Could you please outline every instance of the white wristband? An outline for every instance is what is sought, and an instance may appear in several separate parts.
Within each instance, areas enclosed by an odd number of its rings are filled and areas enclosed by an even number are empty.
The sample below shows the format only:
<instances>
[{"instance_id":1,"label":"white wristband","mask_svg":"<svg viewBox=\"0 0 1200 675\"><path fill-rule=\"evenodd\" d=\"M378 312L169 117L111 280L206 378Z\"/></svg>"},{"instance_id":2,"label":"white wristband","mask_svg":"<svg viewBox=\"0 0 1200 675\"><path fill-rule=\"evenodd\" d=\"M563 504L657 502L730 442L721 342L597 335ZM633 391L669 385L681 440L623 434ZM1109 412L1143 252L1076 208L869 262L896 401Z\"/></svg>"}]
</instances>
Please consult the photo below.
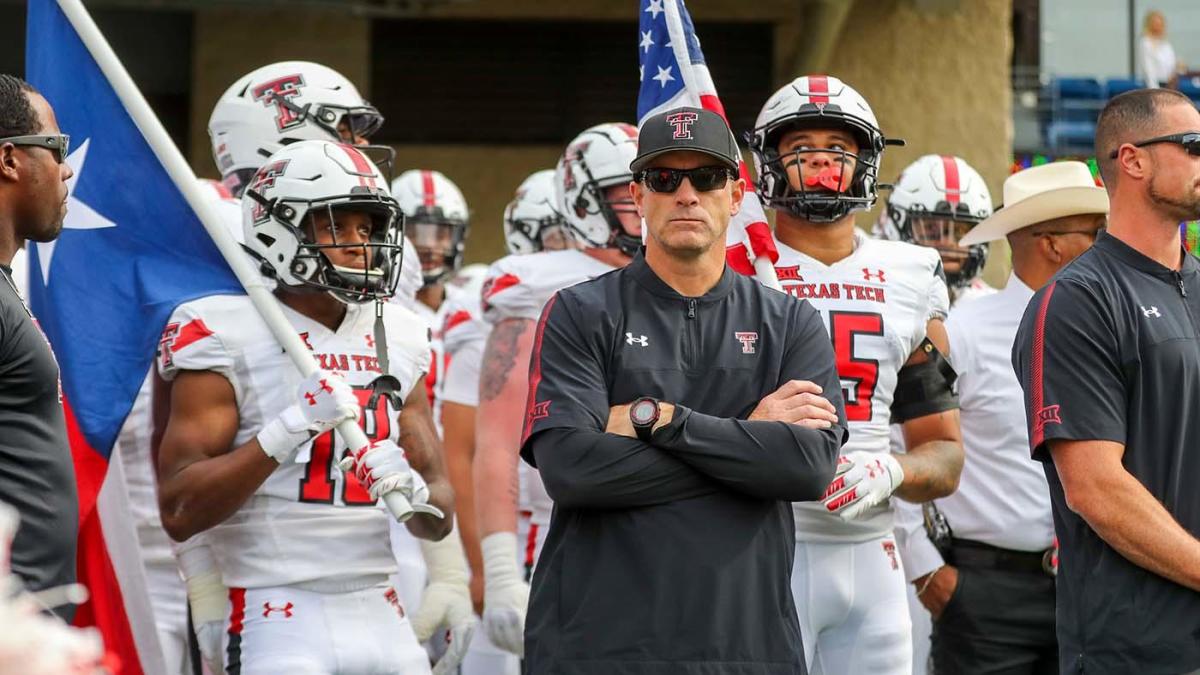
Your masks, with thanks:
<instances>
[{"instance_id":1,"label":"white wristband","mask_svg":"<svg viewBox=\"0 0 1200 675\"><path fill-rule=\"evenodd\" d=\"M213 570L187 579L186 585L188 598L192 613L194 623L198 625L205 623L224 620L227 606L227 597L228 591L218 573Z\"/></svg>"},{"instance_id":2,"label":"white wristband","mask_svg":"<svg viewBox=\"0 0 1200 675\"><path fill-rule=\"evenodd\" d=\"M457 526L455 526L449 534L439 541L434 541L418 539L427 569L430 583L441 582L456 584L466 586L469 580L469 568Z\"/></svg>"},{"instance_id":3,"label":"white wristband","mask_svg":"<svg viewBox=\"0 0 1200 675\"><path fill-rule=\"evenodd\" d=\"M523 575L517 564L518 556L517 537L515 533L503 531L494 533L485 537L481 541L481 547L484 566L485 583L489 584L508 581L518 582L523 580Z\"/></svg>"}]
</instances>

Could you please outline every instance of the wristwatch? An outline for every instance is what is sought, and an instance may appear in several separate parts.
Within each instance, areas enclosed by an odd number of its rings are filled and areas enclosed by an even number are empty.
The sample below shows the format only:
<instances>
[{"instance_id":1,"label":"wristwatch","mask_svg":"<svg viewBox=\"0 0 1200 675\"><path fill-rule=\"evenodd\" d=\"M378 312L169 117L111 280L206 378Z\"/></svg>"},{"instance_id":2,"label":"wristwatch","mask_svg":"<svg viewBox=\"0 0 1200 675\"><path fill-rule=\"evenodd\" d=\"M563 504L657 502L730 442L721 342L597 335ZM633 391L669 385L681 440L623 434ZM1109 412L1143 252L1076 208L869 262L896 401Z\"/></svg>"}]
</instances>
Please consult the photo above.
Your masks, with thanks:
<instances>
[{"instance_id":1,"label":"wristwatch","mask_svg":"<svg viewBox=\"0 0 1200 675\"><path fill-rule=\"evenodd\" d=\"M659 400L651 397L640 397L632 402L629 409L630 421L639 439L645 442L649 442L654 426L660 418Z\"/></svg>"}]
</instances>

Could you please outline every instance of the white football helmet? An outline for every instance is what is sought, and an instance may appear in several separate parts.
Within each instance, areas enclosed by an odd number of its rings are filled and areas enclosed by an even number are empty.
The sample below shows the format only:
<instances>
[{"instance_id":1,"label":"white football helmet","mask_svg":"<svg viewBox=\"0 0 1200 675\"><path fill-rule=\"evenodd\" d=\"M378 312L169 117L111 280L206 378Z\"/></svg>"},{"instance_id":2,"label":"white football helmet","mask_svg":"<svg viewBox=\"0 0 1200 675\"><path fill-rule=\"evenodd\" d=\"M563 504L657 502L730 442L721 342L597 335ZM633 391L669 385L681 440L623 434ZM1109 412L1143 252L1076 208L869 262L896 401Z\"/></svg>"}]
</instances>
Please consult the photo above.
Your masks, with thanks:
<instances>
[{"instance_id":1,"label":"white football helmet","mask_svg":"<svg viewBox=\"0 0 1200 675\"><path fill-rule=\"evenodd\" d=\"M559 250L572 247L574 243L565 227L565 219L559 209L555 187L555 171L548 169L536 172L525 179L517 189L514 199L507 205L504 215L504 228L507 247L510 254L524 254L547 250Z\"/></svg>"},{"instance_id":2,"label":"white football helmet","mask_svg":"<svg viewBox=\"0 0 1200 675\"><path fill-rule=\"evenodd\" d=\"M260 260L264 271L281 285L297 289L316 289L328 292L344 303L360 303L392 296L400 273L403 244L403 216L397 203L390 195L386 180L378 168L356 147L324 141L302 141L282 147L255 173L242 199L245 246ZM338 242L335 229L332 243L316 244L310 216L321 211L333 221L337 213L344 211L366 212L372 216L373 226L366 243ZM329 250L362 248L367 265L362 269L335 265L325 253Z\"/></svg>"},{"instance_id":3,"label":"white football helmet","mask_svg":"<svg viewBox=\"0 0 1200 675\"><path fill-rule=\"evenodd\" d=\"M438 283L460 268L469 224L469 213L466 201L458 187L442 173L430 170L413 169L403 173L392 182L392 193L406 217L407 230L420 256L425 286Z\"/></svg>"},{"instance_id":4,"label":"white football helmet","mask_svg":"<svg viewBox=\"0 0 1200 675\"><path fill-rule=\"evenodd\" d=\"M774 209L786 211L811 222L835 222L853 211L872 208L877 196L877 173L884 145L904 143L885 139L874 114L866 100L855 90L837 78L824 75L811 75L797 78L774 93L760 111L755 128L748 136L755 163L758 190L765 203ZM780 153L778 145L782 134L796 128L845 129L854 134L860 147L857 154L842 150L799 148ZM836 171L833 184L803 181L798 189L790 184L787 169L793 165L804 166L808 155L817 152L842 155L841 161L854 160L854 172L848 181Z\"/></svg>"},{"instance_id":5,"label":"white football helmet","mask_svg":"<svg viewBox=\"0 0 1200 675\"><path fill-rule=\"evenodd\" d=\"M908 242L937 249L942 257L947 283L953 288L965 287L980 273L986 261L988 244L979 244L968 247L960 247L957 242L977 224L991 215L993 210L991 195L982 176L963 159L955 156L930 154L919 158L902 171L874 228L877 237Z\"/></svg>"},{"instance_id":6,"label":"white football helmet","mask_svg":"<svg viewBox=\"0 0 1200 675\"><path fill-rule=\"evenodd\" d=\"M631 197L626 194L620 199L610 200L605 196L605 189L617 185L626 185L632 181L631 163L636 156L638 131L634 126L624 123L604 123L585 130L569 143L555 170L555 182L560 209L577 239L587 247L617 247L631 256L641 247L641 236L628 234L618 218L618 212L637 213Z\"/></svg>"},{"instance_id":7,"label":"white football helmet","mask_svg":"<svg viewBox=\"0 0 1200 675\"><path fill-rule=\"evenodd\" d=\"M355 138L368 138L383 124L383 116L363 98L355 86L346 78L330 68L311 62L289 61L264 66L238 79L219 99L209 120L209 132L215 161L225 184L235 196L239 196L250 176L265 163L266 158L286 144L301 140L353 141L341 136L338 126L344 121Z\"/></svg>"},{"instance_id":8,"label":"white football helmet","mask_svg":"<svg viewBox=\"0 0 1200 675\"><path fill-rule=\"evenodd\" d=\"M214 204L223 218L223 222L235 241L241 244L244 234L242 221L240 200L234 198L224 183L212 179L198 178L198 182L201 186L207 199Z\"/></svg>"}]
</instances>

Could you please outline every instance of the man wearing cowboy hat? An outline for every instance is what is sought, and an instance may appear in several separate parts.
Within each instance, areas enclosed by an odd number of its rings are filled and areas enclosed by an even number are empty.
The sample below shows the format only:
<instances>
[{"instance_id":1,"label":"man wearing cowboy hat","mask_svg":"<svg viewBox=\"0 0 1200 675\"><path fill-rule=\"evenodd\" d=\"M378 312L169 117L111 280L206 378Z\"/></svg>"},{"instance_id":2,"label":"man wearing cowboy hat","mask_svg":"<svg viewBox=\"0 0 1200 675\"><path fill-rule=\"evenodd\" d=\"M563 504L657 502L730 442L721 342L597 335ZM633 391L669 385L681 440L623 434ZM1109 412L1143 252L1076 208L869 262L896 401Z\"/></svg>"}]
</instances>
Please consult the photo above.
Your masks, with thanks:
<instances>
[{"instance_id":1,"label":"man wearing cowboy hat","mask_svg":"<svg viewBox=\"0 0 1200 675\"><path fill-rule=\"evenodd\" d=\"M1200 261L1181 250L1178 223L1200 217L1200 112L1189 99L1172 90L1135 90L1112 98L1098 116L1095 151L1111 204L1107 232L1030 300L1014 342L1013 365L1024 391L1031 450L1046 474L1061 557L1056 593L1057 636L1062 673L1200 674L1200 497L1195 484L1200 472L1200 290Z\"/></svg>"},{"instance_id":2,"label":"man wearing cowboy hat","mask_svg":"<svg viewBox=\"0 0 1200 675\"><path fill-rule=\"evenodd\" d=\"M927 509L927 523L944 525L909 534L902 551L919 598L935 620L932 651L936 673L1057 673L1058 652L1055 634L1054 530L1047 481L1040 466L1029 458L1022 390L1011 366L1012 345L1024 310L1034 293L1091 244L1104 224L1109 205L1105 190L1096 186L1087 166L1078 162L1058 162L1024 170L1008 178L1004 185L1004 207L972 229L960 240L963 247L1006 238L1011 245L1013 270L1003 291L955 305L946 321L951 363L956 370L963 442L967 458L958 491Z\"/></svg>"}]
</instances>

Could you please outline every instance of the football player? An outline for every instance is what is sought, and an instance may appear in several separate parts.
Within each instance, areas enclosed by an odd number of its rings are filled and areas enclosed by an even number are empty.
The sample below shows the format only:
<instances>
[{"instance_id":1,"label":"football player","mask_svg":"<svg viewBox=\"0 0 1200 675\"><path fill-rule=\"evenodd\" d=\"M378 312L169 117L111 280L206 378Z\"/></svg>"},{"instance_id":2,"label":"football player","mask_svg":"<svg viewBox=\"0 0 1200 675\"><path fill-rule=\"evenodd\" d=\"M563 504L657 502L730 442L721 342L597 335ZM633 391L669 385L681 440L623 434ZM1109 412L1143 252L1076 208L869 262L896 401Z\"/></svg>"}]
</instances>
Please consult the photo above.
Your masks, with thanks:
<instances>
[{"instance_id":1,"label":"football player","mask_svg":"<svg viewBox=\"0 0 1200 675\"><path fill-rule=\"evenodd\" d=\"M381 172L357 148L325 141L303 141L284 146L252 177L242 201L245 244L273 277L285 315L320 362L321 369L302 377L245 296L211 296L179 305L165 329L157 364L160 375L171 384L168 415L159 450L159 498L164 528L178 542L203 531L229 593L224 645L226 665L243 673L314 672L428 673L428 658L417 641L404 608L386 579L397 567L389 545L388 514L377 504L383 495L396 489L419 509L406 525L418 538L441 539L451 533L453 501L421 381L429 365L428 339L414 314L384 301L395 288L402 252L402 215ZM351 453L332 429L341 421L358 419L372 443ZM421 509L430 504L446 515Z\"/></svg>"},{"instance_id":2,"label":"football player","mask_svg":"<svg viewBox=\"0 0 1200 675\"><path fill-rule=\"evenodd\" d=\"M455 491L458 523L471 565L471 593L478 612L482 613L484 575L476 521L472 470L475 454L476 413L479 402L479 377L483 351L491 326L482 319L479 290L476 286L473 297L468 293L456 295L446 301L441 336L446 362L445 376L438 392L448 473ZM523 181L505 210L503 222L508 254L518 255L576 247L557 205L553 169L535 172ZM513 654L498 649L484 636L476 635L462 666L463 675L504 675L519 671L519 662ZM527 541L530 512L524 489L522 489L519 504L518 541ZM533 550L523 546L520 554L527 573L532 564ZM529 468L521 462L520 469Z\"/></svg>"},{"instance_id":3,"label":"football player","mask_svg":"<svg viewBox=\"0 0 1200 675\"><path fill-rule=\"evenodd\" d=\"M965 248L957 242L977 224L991 215L993 209L990 193L981 175L963 159L955 156L930 154L917 159L901 172L874 226L873 233L877 238L895 241L903 241L936 249L940 255L952 305L962 300L994 293L995 289L985 283L981 276L988 254L988 244L976 244Z\"/></svg>"},{"instance_id":4,"label":"football player","mask_svg":"<svg viewBox=\"0 0 1200 675\"><path fill-rule=\"evenodd\" d=\"M988 243L962 247L957 242L972 228L993 213L991 195L981 175L963 159L955 156L930 154L919 158L902 171L875 223L873 234L880 239L903 241L933 248L940 254L947 282L951 306L965 300L995 293L994 289L983 281L981 274L988 255ZM910 584L907 590L913 633L914 675L924 675L928 670L932 621L928 611L915 595L916 588ZM907 561L907 542L909 535L925 525L921 505L902 502L896 504L895 529L902 560ZM904 452L905 446L900 425L893 425L891 434L892 452ZM905 575L912 577L910 568Z\"/></svg>"},{"instance_id":5,"label":"football player","mask_svg":"<svg viewBox=\"0 0 1200 675\"><path fill-rule=\"evenodd\" d=\"M247 181L272 153L288 144L302 140L329 140L365 146L384 120L378 111L365 100L347 77L317 63L292 61L269 64L240 77L221 95L208 122L214 160L222 176L221 184L205 181L206 194L215 200L237 242L242 240L241 209L238 201ZM170 560L161 555L158 544L167 539L160 526L151 476L147 476L147 489L132 495L134 507L147 513L145 531L139 530L160 637L171 673L175 673L176 655L185 652L186 620L179 607L178 574ZM202 535L177 546L174 551L184 577L200 650L212 670L220 670L220 636L225 614L226 592L212 557L204 547ZM147 405L136 405L123 426L121 452L132 477L147 473L136 465L151 454ZM412 274L420 275L413 247L406 239L404 263L395 301L412 303L419 284L412 284ZM149 396L143 391L138 400L142 401ZM426 612L437 612L439 608L429 607ZM160 381L158 389L167 390Z\"/></svg>"},{"instance_id":6,"label":"football player","mask_svg":"<svg viewBox=\"0 0 1200 675\"><path fill-rule=\"evenodd\" d=\"M583 248L508 256L492 265L483 289L482 306L485 320L491 325L481 366L474 474L476 504L485 578L484 625L493 644L520 656L530 587L518 562L518 451L528 389L528 364L534 338L534 326L546 301L558 290L626 265L641 245L641 223L628 188L632 178L629 166L636 154L637 129L630 124L606 123L587 129L570 142L555 169L556 197L570 232ZM529 537L534 560L544 540L552 505L535 471L529 470L526 483L532 513Z\"/></svg>"},{"instance_id":7,"label":"football player","mask_svg":"<svg viewBox=\"0 0 1200 675\"><path fill-rule=\"evenodd\" d=\"M392 182L392 192L406 216L406 227L419 255L423 286L418 294L418 299L425 307L421 312L433 327L441 326L436 314L447 296L446 282L460 269L469 225L469 211L461 190L442 173L430 170L416 169L404 172Z\"/></svg>"},{"instance_id":8,"label":"football player","mask_svg":"<svg viewBox=\"0 0 1200 675\"><path fill-rule=\"evenodd\" d=\"M822 502L795 504L797 540L792 583L811 673L910 673L911 645L904 576L893 536L891 496L921 503L953 492L964 462L951 371L942 356L948 349L943 320L948 310L947 291L938 252L906 243L872 240L855 227L854 212L870 208L875 201L877 172L886 141L868 103L853 89L835 77L816 75L798 78L774 93L761 110L751 140L761 197L776 212L777 274L785 291L812 303L823 315L837 355L850 434L839 461L839 471ZM897 456L889 451L889 421L902 423L909 453Z\"/></svg>"}]
</instances>

